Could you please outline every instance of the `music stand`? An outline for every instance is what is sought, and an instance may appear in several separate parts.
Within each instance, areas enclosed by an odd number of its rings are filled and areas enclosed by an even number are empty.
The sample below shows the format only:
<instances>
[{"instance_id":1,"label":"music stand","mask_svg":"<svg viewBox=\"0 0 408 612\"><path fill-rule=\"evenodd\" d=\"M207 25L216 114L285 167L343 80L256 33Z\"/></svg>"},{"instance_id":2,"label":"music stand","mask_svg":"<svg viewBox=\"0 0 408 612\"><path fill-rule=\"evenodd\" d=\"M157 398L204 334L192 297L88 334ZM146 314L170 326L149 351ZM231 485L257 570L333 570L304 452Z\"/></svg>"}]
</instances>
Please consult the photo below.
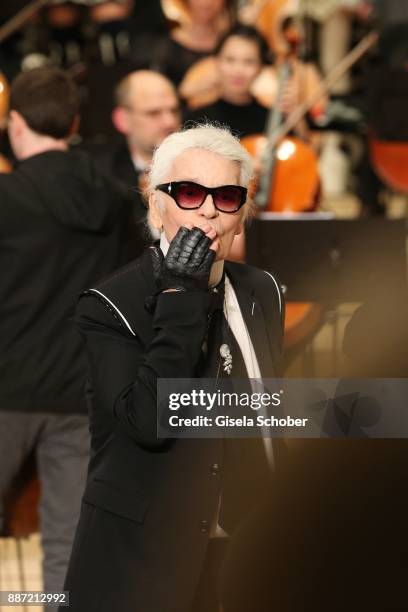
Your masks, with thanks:
<instances>
[{"instance_id":1,"label":"music stand","mask_svg":"<svg viewBox=\"0 0 408 612\"><path fill-rule=\"evenodd\" d=\"M248 263L275 273L287 289L286 298L291 301L314 301L332 304L347 302L363 302L378 297L379 291L398 292L407 285L406 240L406 219L389 220L378 218L351 220L338 220L325 213L306 213L289 217L274 213L261 213L252 223L246 234Z\"/></svg>"},{"instance_id":2,"label":"music stand","mask_svg":"<svg viewBox=\"0 0 408 612\"><path fill-rule=\"evenodd\" d=\"M284 287L286 300L291 301L322 303L330 313L333 327L332 355L333 375L337 374L338 317L337 305L346 302L367 302L376 305L376 301L383 296L395 303L397 296L407 288L406 241L406 219L391 220L379 219L338 220L328 213L308 213L290 216L273 213L261 213L253 222L247 232L247 259L248 263L275 273Z\"/></svg>"}]
</instances>

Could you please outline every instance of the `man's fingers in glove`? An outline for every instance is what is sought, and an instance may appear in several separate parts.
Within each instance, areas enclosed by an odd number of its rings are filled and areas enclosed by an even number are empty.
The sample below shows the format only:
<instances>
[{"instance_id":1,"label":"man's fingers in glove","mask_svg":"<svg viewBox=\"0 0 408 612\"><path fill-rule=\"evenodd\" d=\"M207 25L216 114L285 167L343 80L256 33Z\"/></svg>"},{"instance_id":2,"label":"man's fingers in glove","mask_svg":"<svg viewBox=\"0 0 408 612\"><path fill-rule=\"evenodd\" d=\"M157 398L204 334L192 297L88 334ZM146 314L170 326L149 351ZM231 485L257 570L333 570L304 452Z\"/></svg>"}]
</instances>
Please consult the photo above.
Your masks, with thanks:
<instances>
[{"instance_id":1,"label":"man's fingers in glove","mask_svg":"<svg viewBox=\"0 0 408 612\"><path fill-rule=\"evenodd\" d=\"M196 247L193 253L192 257L192 261L195 266L199 266L202 262L206 256L209 250L210 244L211 246L212 240L206 235L204 235L199 242Z\"/></svg>"},{"instance_id":2,"label":"man's fingers in glove","mask_svg":"<svg viewBox=\"0 0 408 612\"><path fill-rule=\"evenodd\" d=\"M199 228L195 227L189 231L189 235L183 239L183 245L181 251L179 255L178 262L181 265L185 265L189 263L194 261L192 256L201 240L206 238L205 233Z\"/></svg>"},{"instance_id":3,"label":"man's fingers in glove","mask_svg":"<svg viewBox=\"0 0 408 612\"><path fill-rule=\"evenodd\" d=\"M216 255L216 252L213 250L209 249L204 259L203 266L206 270L210 270L211 267Z\"/></svg>"},{"instance_id":4,"label":"man's fingers in glove","mask_svg":"<svg viewBox=\"0 0 408 612\"><path fill-rule=\"evenodd\" d=\"M151 259L152 259L153 273L155 278L158 278L161 272L162 266L164 259L164 258L163 254L160 248L156 247L151 247L150 249Z\"/></svg>"},{"instance_id":5,"label":"man's fingers in glove","mask_svg":"<svg viewBox=\"0 0 408 612\"><path fill-rule=\"evenodd\" d=\"M172 241L171 241L166 259L168 260L171 259L174 263L179 259L180 255L184 248L184 243L186 239L190 232L190 229L184 226L181 226Z\"/></svg>"}]
</instances>

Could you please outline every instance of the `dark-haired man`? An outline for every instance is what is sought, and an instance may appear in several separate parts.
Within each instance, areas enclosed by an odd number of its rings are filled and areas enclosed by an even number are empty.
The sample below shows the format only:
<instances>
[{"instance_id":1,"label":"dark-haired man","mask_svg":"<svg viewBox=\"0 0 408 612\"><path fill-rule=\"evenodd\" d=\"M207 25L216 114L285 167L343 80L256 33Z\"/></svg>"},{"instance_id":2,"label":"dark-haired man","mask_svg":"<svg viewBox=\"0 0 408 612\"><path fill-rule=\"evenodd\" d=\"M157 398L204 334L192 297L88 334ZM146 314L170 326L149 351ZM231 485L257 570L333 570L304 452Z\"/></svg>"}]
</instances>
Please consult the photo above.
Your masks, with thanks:
<instances>
[{"instance_id":1,"label":"dark-haired man","mask_svg":"<svg viewBox=\"0 0 408 612\"><path fill-rule=\"evenodd\" d=\"M3 502L24 460L34 451L41 484L40 516L44 559L44 590L57 591L62 588L86 477L89 450L88 421L80 400L86 372L79 338L71 326L70 318L79 292L91 282L111 271L119 262L123 226L127 223L128 212L97 172L87 153L68 151L67 139L78 122L78 96L75 86L64 72L56 69L38 69L18 76L12 84L8 128L9 138L18 164L10 175L0 175L0 258L2 273L0 293L0 521L6 514Z\"/></svg>"}]
</instances>

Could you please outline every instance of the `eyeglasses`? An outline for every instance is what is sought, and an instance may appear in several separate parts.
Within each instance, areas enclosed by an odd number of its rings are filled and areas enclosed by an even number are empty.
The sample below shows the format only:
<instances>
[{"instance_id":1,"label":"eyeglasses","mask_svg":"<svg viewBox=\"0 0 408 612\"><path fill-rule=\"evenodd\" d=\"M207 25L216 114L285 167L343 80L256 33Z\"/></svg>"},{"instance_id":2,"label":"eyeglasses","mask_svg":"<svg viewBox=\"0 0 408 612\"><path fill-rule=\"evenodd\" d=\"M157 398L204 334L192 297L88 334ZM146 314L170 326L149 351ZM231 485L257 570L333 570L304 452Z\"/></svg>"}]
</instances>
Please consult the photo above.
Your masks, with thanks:
<instances>
[{"instance_id":1,"label":"eyeglasses","mask_svg":"<svg viewBox=\"0 0 408 612\"><path fill-rule=\"evenodd\" d=\"M220 211L226 213L234 213L238 211L246 201L247 197L247 188L236 185L228 185L211 188L189 181L177 181L158 185L157 184L156 189L166 193L173 198L179 208L186 210L191 210L200 208L204 202L208 194L212 196L215 208Z\"/></svg>"}]
</instances>

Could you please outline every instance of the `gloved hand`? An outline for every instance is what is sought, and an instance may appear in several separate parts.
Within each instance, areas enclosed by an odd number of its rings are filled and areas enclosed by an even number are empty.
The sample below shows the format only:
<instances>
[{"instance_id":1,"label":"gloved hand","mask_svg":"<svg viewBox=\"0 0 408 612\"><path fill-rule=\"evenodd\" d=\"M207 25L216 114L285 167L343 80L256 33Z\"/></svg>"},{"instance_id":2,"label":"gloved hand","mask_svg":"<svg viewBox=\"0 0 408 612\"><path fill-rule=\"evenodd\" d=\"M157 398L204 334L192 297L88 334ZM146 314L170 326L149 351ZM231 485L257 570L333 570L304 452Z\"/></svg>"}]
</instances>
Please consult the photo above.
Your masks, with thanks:
<instances>
[{"instance_id":1,"label":"gloved hand","mask_svg":"<svg viewBox=\"0 0 408 612\"><path fill-rule=\"evenodd\" d=\"M196 227L191 230L181 226L170 245L165 258L160 248L151 249L154 276L157 289L157 293L172 289L186 291L207 291L210 271L215 257L215 251L210 249L211 241L202 230Z\"/></svg>"}]
</instances>

